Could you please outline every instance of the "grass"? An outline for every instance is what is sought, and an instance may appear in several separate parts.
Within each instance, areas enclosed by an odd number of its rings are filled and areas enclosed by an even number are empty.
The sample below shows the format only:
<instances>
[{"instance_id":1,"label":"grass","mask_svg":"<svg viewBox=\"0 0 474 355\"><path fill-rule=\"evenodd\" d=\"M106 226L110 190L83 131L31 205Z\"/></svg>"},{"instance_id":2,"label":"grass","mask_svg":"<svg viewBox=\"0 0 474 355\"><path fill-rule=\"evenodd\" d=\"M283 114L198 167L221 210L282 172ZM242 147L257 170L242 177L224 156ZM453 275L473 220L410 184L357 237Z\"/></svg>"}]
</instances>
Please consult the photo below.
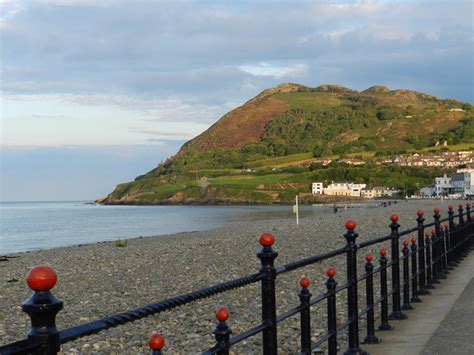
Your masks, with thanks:
<instances>
[{"instance_id":1,"label":"grass","mask_svg":"<svg viewBox=\"0 0 474 355\"><path fill-rule=\"evenodd\" d=\"M128 243L127 240L123 240L119 239L115 241L115 246L118 247L127 247Z\"/></svg>"}]
</instances>

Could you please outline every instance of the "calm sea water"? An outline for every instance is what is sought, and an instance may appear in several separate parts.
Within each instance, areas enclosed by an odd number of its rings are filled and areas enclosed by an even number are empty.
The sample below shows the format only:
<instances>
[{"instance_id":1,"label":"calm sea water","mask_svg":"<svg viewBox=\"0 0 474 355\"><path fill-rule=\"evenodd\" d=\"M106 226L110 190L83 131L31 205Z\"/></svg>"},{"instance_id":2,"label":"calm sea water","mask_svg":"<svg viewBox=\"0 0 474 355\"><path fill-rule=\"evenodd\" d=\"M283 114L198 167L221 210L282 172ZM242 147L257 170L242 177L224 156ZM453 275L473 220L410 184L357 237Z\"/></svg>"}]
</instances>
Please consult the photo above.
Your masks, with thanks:
<instances>
[{"instance_id":1,"label":"calm sea water","mask_svg":"<svg viewBox=\"0 0 474 355\"><path fill-rule=\"evenodd\" d=\"M130 238L210 229L238 221L250 221L293 216L291 206L273 206L223 207L219 206L207 207L175 206L106 206L86 204L85 202L8 202L0 204L0 255L17 252L104 241ZM330 208L303 206L300 215L321 214L330 212Z\"/></svg>"}]
</instances>

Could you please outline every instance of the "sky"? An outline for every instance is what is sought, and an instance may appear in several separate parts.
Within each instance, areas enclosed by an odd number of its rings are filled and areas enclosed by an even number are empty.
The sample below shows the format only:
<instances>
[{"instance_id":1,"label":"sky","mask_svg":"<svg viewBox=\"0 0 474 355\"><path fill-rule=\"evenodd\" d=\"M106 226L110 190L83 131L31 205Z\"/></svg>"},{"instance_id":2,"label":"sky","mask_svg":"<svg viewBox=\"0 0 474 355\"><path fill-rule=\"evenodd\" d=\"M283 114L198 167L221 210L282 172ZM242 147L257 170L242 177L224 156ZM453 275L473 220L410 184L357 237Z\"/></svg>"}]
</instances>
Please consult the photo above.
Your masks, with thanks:
<instances>
[{"instance_id":1,"label":"sky","mask_svg":"<svg viewBox=\"0 0 474 355\"><path fill-rule=\"evenodd\" d=\"M0 201L37 200L91 200L110 193L117 184L128 181L152 169L169 156L175 153L184 142L201 133L228 111L242 104L265 89L286 82L294 82L313 87L323 84L339 84L359 91L375 85L416 90L443 98L454 98L474 104L473 67L473 2L469 0L394 1L384 0L338 1L240 1L0 0L0 80L1 86Z\"/></svg>"}]
</instances>

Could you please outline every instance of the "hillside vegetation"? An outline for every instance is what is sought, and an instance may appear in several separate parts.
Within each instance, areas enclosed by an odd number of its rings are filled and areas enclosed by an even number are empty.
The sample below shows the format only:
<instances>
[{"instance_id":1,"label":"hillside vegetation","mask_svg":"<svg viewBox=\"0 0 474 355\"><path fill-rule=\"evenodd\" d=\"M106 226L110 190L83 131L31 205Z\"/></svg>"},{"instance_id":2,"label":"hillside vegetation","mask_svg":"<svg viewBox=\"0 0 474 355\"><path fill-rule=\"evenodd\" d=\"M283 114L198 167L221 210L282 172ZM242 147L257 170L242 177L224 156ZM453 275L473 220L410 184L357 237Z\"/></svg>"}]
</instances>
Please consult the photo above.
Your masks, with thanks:
<instances>
[{"instance_id":1,"label":"hillside vegetation","mask_svg":"<svg viewBox=\"0 0 474 355\"><path fill-rule=\"evenodd\" d=\"M334 85L325 85L314 88L296 84L283 84L277 87L266 90L243 105L226 114L206 131L183 145L179 152L133 182L119 185L104 203L146 203L263 202L286 202L296 192L309 192L310 181L358 180L368 183L406 187L415 190L417 184L430 182L433 170L399 171L378 166L359 168L350 167L328 168L312 171L307 168L294 168L295 164L321 157L354 156L366 158L376 155L387 155L416 150L432 149L436 142L447 141L448 145L474 143L474 110L471 105L454 100L442 100L430 95L407 90L390 90L385 87L375 86L361 92ZM206 177L205 184L198 177Z\"/></svg>"}]
</instances>

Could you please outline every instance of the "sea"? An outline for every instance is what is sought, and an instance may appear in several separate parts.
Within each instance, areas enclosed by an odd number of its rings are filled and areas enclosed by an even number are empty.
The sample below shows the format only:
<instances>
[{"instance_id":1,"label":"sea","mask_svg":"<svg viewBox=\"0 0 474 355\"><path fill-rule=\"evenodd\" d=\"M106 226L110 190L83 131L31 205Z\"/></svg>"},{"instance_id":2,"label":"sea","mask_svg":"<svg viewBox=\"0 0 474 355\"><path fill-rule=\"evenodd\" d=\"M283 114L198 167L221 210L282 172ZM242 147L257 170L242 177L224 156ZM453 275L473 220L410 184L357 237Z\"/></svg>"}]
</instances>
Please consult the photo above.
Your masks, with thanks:
<instances>
[{"instance_id":1,"label":"sea","mask_svg":"<svg viewBox=\"0 0 474 355\"><path fill-rule=\"evenodd\" d=\"M152 236L213 229L237 222L248 222L278 218L295 218L292 206L105 206L83 201L69 201L65 202L0 202L0 255L65 246L133 238L141 236ZM300 206L300 216L321 215L328 213L332 213L330 208L326 206Z\"/></svg>"}]
</instances>

